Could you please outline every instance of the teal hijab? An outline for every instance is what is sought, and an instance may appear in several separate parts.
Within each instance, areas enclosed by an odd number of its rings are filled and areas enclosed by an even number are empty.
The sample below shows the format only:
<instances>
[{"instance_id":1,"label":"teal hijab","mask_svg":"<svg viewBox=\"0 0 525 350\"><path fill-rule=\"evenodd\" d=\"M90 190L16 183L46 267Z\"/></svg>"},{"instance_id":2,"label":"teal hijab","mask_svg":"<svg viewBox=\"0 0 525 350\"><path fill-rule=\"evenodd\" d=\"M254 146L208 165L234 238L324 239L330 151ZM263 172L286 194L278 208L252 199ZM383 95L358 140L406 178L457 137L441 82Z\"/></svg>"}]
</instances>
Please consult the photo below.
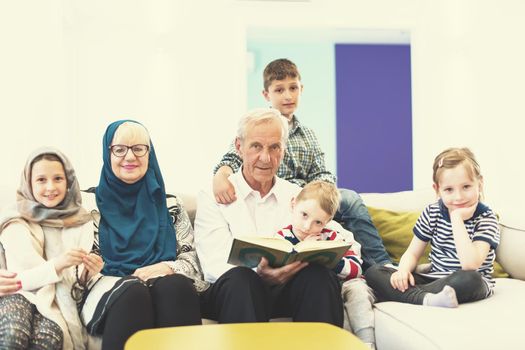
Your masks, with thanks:
<instances>
[{"instance_id":1,"label":"teal hijab","mask_svg":"<svg viewBox=\"0 0 525 350\"><path fill-rule=\"evenodd\" d=\"M130 275L138 268L154 264L163 261L173 261L176 257L176 241L175 230L167 208L165 188L153 145L150 141L150 152L143 157L149 157L149 163L147 171L143 178L132 184L128 184L116 177L111 168L111 153L110 149L115 133L119 126L125 122L139 123L132 120L121 120L112 123L108 126L103 138L103 165L98 186L96 190L96 202L101 215L99 227L99 238L101 253L105 263L103 273L107 275L118 276Z\"/></svg>"}]
</instances>

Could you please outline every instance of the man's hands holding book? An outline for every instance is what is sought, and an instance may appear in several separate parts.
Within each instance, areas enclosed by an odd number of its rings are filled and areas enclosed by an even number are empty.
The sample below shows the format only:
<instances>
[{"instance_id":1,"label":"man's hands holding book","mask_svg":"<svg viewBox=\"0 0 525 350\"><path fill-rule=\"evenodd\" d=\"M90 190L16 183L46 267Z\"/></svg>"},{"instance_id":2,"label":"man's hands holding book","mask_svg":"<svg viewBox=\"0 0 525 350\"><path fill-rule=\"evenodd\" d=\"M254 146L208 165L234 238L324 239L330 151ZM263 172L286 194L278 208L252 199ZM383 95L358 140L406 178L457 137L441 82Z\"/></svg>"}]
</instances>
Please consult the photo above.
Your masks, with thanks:
<instances>
[{"instance_id":1,"label":"man's hands holding book","mask_svg":"<svg viewBox=\"0 0 525 350\"><path fill-rule=\"evenodd\" d=\"M262 257L258 265L256 270L260 277L267 283L271 285L282 284L287 282L297 273L309 264L306 262L296 261L287 265L281 266L283 267L273 268L269 265L268 260L264 257Z\"/></svg>"}]
</instances>

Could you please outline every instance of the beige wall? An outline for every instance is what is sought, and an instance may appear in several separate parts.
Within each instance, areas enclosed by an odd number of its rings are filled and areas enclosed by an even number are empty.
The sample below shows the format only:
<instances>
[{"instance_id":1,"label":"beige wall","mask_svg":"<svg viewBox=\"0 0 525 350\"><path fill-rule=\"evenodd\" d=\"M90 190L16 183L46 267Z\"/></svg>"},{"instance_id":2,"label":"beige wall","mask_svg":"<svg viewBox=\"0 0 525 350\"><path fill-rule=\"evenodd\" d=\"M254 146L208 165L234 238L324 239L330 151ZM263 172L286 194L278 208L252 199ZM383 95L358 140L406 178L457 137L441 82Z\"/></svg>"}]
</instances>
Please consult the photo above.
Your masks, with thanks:
<instances>
[{"instance_id":1,"label":"beige wall","mask_svg":"<svg viewBox=\"0 0 525 350\"><path fill-rule=\"evenodd\" d=\"M39 145L56 145L70 155L79 173L81 184L86 187L97 183L101 164L101 138L107 123L118 118L130 118L142 121L150 130L168 188L177 191L194 192L209 180L211 168L233 135L236 122L245 109L245 43L247 26L342 28L367 29L405 29L411 31L413 80L414 186L418 188L430 186L430 168L433 157L443 148L453 145L470 146L478 156L485 176L488 201L506 214L506 207L525 207L520 198L525 196L525 187L521 182L525 168L521 160L525 144L521 119L525 113L523 98L525 75L525 51L523 42L525 5L522 1L454 0L380 0L367 2L350 0L313 0L307 3L284 3L260 1L194 0L93 0L89 1L27 0L14 1L0 0L0 112L3 139L2 186L15 187L27 153Z\"/></svg>"}]
</instances>

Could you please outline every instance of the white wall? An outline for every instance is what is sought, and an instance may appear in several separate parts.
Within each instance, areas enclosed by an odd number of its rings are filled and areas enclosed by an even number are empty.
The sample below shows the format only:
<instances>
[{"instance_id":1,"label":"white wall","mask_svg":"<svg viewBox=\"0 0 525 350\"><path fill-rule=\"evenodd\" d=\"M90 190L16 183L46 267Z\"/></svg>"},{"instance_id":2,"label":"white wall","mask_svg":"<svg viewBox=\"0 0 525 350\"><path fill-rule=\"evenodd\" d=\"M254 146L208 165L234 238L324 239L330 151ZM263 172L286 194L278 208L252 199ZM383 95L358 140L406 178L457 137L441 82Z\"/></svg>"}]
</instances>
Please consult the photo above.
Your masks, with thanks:
<instances>
[{"instance_id":1,"label":"white wall","mask_svg":"<svg viewBox=\"0 0 525 350\"><path fill-rule=\"evenodd\" d=\"M469 145L478 156L485 175L487 198L498 207L520 206L525 189L521 182L525 168L521 161L525 142L522 137L523 91L525 52L523 41L525 4L519 0L451 0L443 1L421 0L313 0L308 3L285 3L261 1L198 0L69 0L22 0L16 1L0 0L0 112L4 149L1 180L2 186L16 186L26 156L35 147L45 144L58 146L72 158L83 186L97 184L101 161L101 138L107 124L114 119L131 118L142 121L150 130L168 188L178 191L194 192L208 180L211 168L232 137L237 120L246 108L246 82L245 51L247 26L383 29L407 29L411 31L413 80L414 188L430 186L432 159L439 151L451 145Z\"/></svg>"}]
</instances>

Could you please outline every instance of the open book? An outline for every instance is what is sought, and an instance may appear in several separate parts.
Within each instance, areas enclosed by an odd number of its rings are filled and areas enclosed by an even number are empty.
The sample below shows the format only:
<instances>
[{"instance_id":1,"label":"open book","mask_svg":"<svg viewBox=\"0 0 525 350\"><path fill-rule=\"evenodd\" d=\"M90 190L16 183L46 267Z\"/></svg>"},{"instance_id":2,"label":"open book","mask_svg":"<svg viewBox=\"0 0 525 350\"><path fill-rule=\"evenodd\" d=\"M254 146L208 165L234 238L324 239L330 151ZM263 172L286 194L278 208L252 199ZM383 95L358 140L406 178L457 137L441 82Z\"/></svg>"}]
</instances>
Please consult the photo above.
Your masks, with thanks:
<instances>
[{"instance_id":1,"label":"open book","mask_svg":"<svg viewBox=\"0 0 525 350\"><path fill-rule=\"evenodd\" d=\"M264 256L272 267L279 267L297 261L304 261L323 265L330 269L335 267L344 255L351 245L349 242L341 241L302 241L295 245L283 238L270 238L247 236L243 237L234 238L228 261L230 264L252 268L258 265L260 259Z\"/></svg>"}]
</instances>

